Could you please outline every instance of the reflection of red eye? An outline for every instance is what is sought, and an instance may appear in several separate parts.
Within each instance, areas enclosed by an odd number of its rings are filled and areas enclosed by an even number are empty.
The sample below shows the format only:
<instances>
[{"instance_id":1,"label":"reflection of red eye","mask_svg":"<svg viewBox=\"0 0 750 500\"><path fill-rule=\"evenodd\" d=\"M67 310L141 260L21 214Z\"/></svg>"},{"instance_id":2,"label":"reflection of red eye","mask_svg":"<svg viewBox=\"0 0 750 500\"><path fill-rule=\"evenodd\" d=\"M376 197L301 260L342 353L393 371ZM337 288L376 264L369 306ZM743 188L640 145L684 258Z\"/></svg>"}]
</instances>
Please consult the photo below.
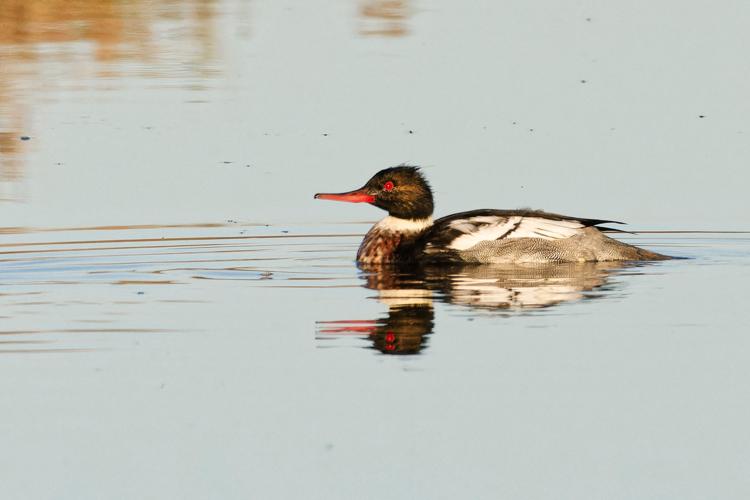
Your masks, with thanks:
<instances>
[{"instance_id":1,"label":"reflection of red eye","mask_svg":"<svg viewBox=\"0 0 750 500\"><path fill-rule=\"evenodd\" d=\"M386 191L392 191L394 187L394 185L392 181L388 181L384 183L383 189Z\"/></svg>"}]
</instances>

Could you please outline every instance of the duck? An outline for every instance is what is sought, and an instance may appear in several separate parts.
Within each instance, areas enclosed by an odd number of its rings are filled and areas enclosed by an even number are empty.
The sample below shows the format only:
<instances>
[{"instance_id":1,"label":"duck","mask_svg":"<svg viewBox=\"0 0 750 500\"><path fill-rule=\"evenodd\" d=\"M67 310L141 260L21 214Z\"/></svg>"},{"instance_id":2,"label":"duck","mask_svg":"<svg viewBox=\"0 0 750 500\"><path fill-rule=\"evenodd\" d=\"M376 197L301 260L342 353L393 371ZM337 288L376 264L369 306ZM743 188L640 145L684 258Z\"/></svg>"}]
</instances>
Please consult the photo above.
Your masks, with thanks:
<instances>
[{"instance_id":1,"label":"duck","mask_svg":"<svg viewBox=\"0 0 750 500\"><path fill-rule=\"evenodd\" d=\"M418 166L400 165L381 170L369 179L363 187L343 193L316 193L314 199L359 203L367 203L386 211L388 215L371 227L360 244L356 256L357 263L369 265L390 264L542 264L560 262L640 261L667 260L671 257L625 243L608 236L604 232L627 232L601 224L623 224L617 221L574 217L530 209L476 209L433 219L434 203L433 190Z\"/></svg>"}]
</instances>

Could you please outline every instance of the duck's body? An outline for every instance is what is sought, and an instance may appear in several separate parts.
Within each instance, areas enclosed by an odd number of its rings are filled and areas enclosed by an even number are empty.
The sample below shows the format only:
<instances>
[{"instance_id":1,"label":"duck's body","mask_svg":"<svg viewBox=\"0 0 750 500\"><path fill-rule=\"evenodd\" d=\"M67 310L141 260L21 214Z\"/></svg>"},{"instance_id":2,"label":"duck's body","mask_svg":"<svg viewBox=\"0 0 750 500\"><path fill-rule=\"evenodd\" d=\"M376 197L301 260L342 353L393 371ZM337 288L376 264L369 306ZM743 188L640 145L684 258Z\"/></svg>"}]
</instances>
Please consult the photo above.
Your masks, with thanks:
<instances>
[{"instance_id":1,"label":"duck's body","mask_svg":"<svg viewBox=\"0 0 750 500\"><path fill-rule=\"evenodd\" d=\"M600 224L617 222L564 216L540 211L482 209L450 215L433 221L432 216L433 202L430 187L416 167L399 166L383 170L377 174L361 189L342 194L316 194L316 198L355 202L367 202L388 210L389 215L371 228L362 242L357 253L357 261L368 264L397 263L526 263L653 260L663 260L669 257L620 242L605 235L602 231L617 231L610 228L598 228Z\"/></svg>"}]
</instances>

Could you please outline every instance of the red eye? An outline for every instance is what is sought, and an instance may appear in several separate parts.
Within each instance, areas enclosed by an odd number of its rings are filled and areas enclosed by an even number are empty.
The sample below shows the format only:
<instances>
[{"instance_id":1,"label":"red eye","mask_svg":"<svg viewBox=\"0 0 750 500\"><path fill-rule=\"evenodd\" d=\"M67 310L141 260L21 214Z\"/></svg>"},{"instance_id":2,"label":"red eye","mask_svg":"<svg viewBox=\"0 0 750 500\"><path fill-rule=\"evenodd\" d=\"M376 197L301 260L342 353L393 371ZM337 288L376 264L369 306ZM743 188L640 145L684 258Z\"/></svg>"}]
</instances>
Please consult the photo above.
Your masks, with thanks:
<instances>
[{"instance_id":1,"label":"red eye","mask_svg":"<svg viewBox=\"0 0 750 500\"><path fill-rule=\"evenodd\" d=\"M383 189L386 191L392 191L394 187L394 185L392 181L388 181L384 183Z\"/></svg>"}]
</instances>

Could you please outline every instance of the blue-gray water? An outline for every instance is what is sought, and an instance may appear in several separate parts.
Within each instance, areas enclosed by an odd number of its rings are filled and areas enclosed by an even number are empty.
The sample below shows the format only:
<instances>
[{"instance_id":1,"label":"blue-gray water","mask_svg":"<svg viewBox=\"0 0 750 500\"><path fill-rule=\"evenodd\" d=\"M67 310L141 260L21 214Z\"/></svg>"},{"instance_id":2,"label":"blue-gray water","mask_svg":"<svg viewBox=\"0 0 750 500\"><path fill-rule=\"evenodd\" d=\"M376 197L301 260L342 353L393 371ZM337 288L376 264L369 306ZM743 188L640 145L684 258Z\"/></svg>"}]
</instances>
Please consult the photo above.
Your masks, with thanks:
<instances>
[{"instance_id":1,"label":"blue-gray water","mask_svg":"<svg viewBox=\"0 0 750 500\"><path fill-rule=\"evenodd\" d=\"M7 0L0 5L0 467L2 499L272 499L311 498L746 499L750 494L750 405L746 396L750 375L746 284L750 276L748 165L748 5L736 1L717 5L520 2L377 1L59 2ZM438 215L474 208L531 206L579 216L629 221L623 240L686 259L635 265L595 264L512 268L478 267L408 274L358 269L352 258L363 233L381 215L375 207L317 202L312 193L356 188L380 168L402 162L422 164L435 189Z\"/></svg>"}]
</instances>

